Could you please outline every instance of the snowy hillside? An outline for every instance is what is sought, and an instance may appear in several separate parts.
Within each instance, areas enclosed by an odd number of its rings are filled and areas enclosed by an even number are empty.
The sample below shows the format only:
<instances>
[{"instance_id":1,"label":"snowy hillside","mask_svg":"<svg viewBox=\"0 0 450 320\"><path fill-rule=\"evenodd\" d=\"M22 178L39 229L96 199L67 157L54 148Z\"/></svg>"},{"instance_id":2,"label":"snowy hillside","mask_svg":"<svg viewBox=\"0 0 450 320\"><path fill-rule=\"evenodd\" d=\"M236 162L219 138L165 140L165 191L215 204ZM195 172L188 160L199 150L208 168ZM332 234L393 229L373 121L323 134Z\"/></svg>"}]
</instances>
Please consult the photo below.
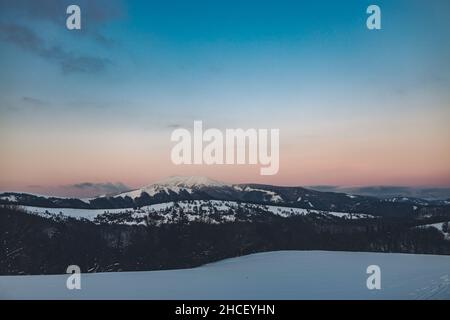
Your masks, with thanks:
<instances>
[{"instance_id":1,"label":"snowy hillside","mask_svg":"<svg viewBox=\"0 0 450 320\"><path fill-rule=\"evenodd\" d=\"M254 218L261 216L273 215L286 218L291 216L315 214L324 217L334 217L348 219L361 219L374 218L373 216L365 214L348 213L297 208L234 202L230 201L206 200L194 200L188 201L170 202L147 206L136 209L131 208L119 209L82 209L60 208L47 208L24 206L23 209L30 213L49 218L55 218L64 219L65 217L82 218L97 222L124 224L132 225L135 224L143 224L151 220L158 225L166 223L174 223L184 219L189 222L198 221L206 221L212 223L218 223L236 221L250 221Z\"/></svg>"},{"instance_id":2,"label":"snowy hillside","mask_svg":"<svg viewBox=\"0 0 450 320\"><path fill-rule=\"evenodd\" d=\"M143 187L135 190L103 196L79 199L75 198L44 197L30 194L9 192L0 193L0 205L15 205L48 208L96 209L111 210L131 208L142 208L148 206L173 202L202 200L207 201L211 200L249 203L333 212L364 214L386 217L435 216L441 217L450 215L450 204L446 201L431 201L413 198L396 198L382 199L346 193L323 192L292 186L279 186L255 184L229 184L204 177L190 176L184 177L174 176Z\"/></svg>"},{"instance_id":3,"label":"snowy hillside","mask_svg":"<svg viewBox=\"0 0 450 320\"><path fill-rule=\"evenodd\" d=\"M446 239L450 240L450 230L448 229L445 230L444 227L445 229L444 224L446 223L435 223L431 224L428 224L420 226L422 228L434 228L436 229L443 234Z\"/></svg>"},{"instance_id":4,"label":"snowy hillside","mask_svg":"<svg viewBox=\"0 0 450 320\"><path fill-rule=\"evenodd\" d=\"M81 280L81 290L66 290L66 275L37 276L0 276L0 299L7 299L450 299L450 256L417 255L382 253L365 253L310 251L279 251L251 255L226 260L192 269L161 271L83 274ZM366 270L368 266L376 264L381 268L381 290L368 290L366 286L367 275Z\"/></svg>"},{"instance_id":5,"label":"snowy hillside","mask_svg":"<svg viewBox=\"0 0 450 320\"><path fill-rule=\"evenodd\" d=\"M161 192L164 193L169 194L172 192L177 194L181 192L181 191L185 191L191 194L195 189L220 187L230 187L230 186L222 182L217 181L206 177L198 176L189 176L185 177L181 176L172 176L155 183L136 190L118 194L114 197L124 197L128 196L133 199L137 197L141 196L142 193L146 193L151 196L153 196Z\"/></svg>"}]
</instances>

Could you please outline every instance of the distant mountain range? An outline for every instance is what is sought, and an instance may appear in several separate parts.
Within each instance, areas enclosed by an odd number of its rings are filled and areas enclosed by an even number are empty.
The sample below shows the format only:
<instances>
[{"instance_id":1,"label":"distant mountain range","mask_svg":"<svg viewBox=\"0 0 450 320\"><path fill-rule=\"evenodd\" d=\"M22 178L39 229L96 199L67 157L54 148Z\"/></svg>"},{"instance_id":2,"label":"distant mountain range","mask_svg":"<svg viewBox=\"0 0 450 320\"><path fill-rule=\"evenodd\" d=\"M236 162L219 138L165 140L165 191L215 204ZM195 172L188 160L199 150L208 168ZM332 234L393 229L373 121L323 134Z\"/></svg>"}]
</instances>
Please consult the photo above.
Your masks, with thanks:
<instances>
[{"instance_id":1,"label":"distant mountain range","mask_svg":"<svg viewBox=\"0 0 450 320\"><path fill-rule=\"evenodd\" d=\"M326 185L322 186L308 186L308 188L319 191L330 192L335 192L356 194L376 197L381 198L401 198L405 197L410 198L416 198L428 200L439 200L450 199L450 188L442 187L418 187L396 186L374 186L352 187L332 186Z\"/></svg>"},{"instance_id":2,"label":"distant mountain range","mask_svg":"<svg viewBox=\"0 0 450 320\"><path fill-rule=\"evenodd\" d=\"M4 204L39 207L56 208L93 209L138 208L145 206L163 203L193 200L217 200L281 206L306 209L339 212L368 214L378 216L400 216L420 213L422 209L436 208L436 210L450 210L450 200L430 200L413 197L390 197L382 198L351 193L325 191L321 191L300 187L288 187L254 184L228 184L204 177L184 177L174 176L139 189L108 196L103 196L87 199L49 197L22 193L7 192L0 194L0 204Z\"/></svg>"},{"instance_id":3,"label":"distant mountain range","mask_svg":"<svg viewBox=\"0 0 450 320\"><path fill-rule=\"evenodd\" d=\"M316 191L306 188L251 184L228 184L202 177L171 177L139 189L90 199L70 199L9 192L0 194L0 255L0 274L53 274L64 273L68 265L78 264L84 272L155 270L193 267L227 258L258 252L278 250L326 250L450 254L450 235L448 227L450 219L450 202L443 200L427 200L405 197L380 198L349 193Z\"/></svg>"}]
</instances>

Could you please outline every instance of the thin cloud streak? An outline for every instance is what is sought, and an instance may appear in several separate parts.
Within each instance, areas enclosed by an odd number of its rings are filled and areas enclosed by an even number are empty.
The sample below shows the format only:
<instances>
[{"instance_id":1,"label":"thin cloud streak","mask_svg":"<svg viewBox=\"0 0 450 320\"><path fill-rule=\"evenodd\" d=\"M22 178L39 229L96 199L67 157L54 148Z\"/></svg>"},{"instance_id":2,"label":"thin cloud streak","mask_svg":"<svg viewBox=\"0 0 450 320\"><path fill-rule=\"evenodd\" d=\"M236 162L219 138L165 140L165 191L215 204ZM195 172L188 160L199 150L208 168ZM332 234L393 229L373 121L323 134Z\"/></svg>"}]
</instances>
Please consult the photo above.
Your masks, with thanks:
<instances>
[{"instance_id":1,"label":"thin cloud streak","mask_svg":"<svg viewBox=\"0 0 450 320\"><path fill-rule=\"evenodd\" d=\"M42 58L50 62L55 62L59 64L64 74L77 73L96 73L104 71L111 62L109 59L96 57L87 55L78 55L67 51L58 45L47 47L43 39L39 37L36 33L29 28L18 24L0 24L0 40L6 42L13 44L26 51L37 55Z\"/></svg>"}]
</instances>

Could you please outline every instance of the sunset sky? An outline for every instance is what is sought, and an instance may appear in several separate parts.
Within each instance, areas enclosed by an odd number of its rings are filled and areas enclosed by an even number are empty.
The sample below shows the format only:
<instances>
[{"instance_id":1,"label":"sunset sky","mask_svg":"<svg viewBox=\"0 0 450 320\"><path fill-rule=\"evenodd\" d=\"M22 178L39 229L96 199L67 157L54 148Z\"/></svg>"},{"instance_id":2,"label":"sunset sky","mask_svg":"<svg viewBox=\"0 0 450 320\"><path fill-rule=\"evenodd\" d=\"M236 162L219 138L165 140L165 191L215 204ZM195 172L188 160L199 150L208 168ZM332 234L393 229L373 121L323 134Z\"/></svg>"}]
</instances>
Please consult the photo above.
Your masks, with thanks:
<instances>
[{"instance_id":1,"label":"sunset sky","mask_svg":"<svg viewBox=\"0 0 450 320\"><path fill-rule=\"evenodd\" d=\"M79 195L83 187L102 188L139 187L171 175L201 175L231 183L252 182L285 185L319 185L364 186L369 185L450 186L450 2L446 0L416 1L412 0L280 1L223 1L160 1L72 0L14 1L0 0L0 191L22 191L60 195ZM175 166L170 161L171 132L180 126L192 131L194 120L202 120L206 128L280 128L280 172L273 176L260 176L260 165L190 166ZM70 4L79 4L82 14L82 30L68 31L65 26L66 8ZM382 30L372 32L366 28L366 8L371 4L380 5L382 12Z\"/></svg>"}]
</instances>

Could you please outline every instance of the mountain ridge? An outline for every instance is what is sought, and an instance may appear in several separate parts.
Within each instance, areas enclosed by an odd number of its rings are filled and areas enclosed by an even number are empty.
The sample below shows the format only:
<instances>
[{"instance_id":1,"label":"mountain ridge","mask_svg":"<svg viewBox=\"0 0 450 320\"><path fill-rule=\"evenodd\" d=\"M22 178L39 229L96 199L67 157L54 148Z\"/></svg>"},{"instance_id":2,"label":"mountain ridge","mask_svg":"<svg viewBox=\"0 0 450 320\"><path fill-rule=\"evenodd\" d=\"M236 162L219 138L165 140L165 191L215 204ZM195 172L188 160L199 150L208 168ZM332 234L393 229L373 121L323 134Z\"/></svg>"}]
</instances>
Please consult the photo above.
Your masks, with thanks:
<instances>
[{"instance_id":1,"label":"mountain ridge","mask_svg":"<svg viewBox=\"0 0 450 320\"><path fill-rule=\"evenodd\" d=\"M0 204L7 205L20 205L55 208L98 209L133 208L162 203L193 200L215 200L230 201L318 210L357 213L388 216L411 215L421 212L423 208L435 207L439 210L449 210L450 202L446 201L434 201L412 198L392 198L382 199L370 196L324 191L319 191L301 187L279 186L252 183L240 184L231 184L222 182L205 177L191 176L172 176L141 188L113 195L97 197L90 199L47 197L37 196L24 193L17 193L7 192L0 194Z\"/></svg>"}]
</instances>

